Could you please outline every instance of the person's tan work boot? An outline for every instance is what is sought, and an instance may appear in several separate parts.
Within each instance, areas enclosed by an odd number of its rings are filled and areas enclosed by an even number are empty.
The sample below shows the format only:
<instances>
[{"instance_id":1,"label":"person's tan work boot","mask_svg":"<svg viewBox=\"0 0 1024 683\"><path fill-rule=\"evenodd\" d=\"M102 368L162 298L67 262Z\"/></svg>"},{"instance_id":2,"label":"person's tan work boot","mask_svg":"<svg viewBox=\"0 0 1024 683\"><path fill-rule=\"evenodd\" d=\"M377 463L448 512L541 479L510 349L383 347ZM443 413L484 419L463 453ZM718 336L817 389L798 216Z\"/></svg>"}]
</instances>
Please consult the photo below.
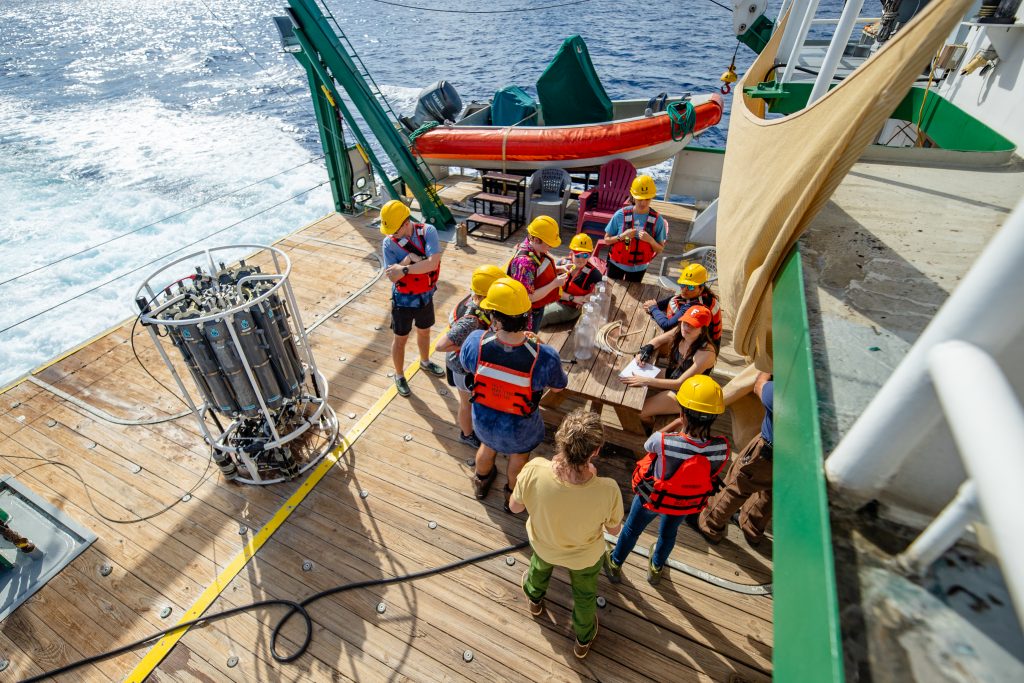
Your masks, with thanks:
<instances>
[{"instance_id":1,"label":"person's tan work boot","mask_svg":"<svg viewBox=\"0 0 1024 683\"><path fill-rule=\"evenodd\" d=\"M528 600L529 610L532 616L536 617L542 615L545 609L545 602L543 597L538 601L534 601L526 591L526 587L525 586L529 570L528 569L523 572L521 583L521 587Z\"/></svg>"},{"instance_id":2,"label":"person's tan work boot","mask_svg":"<svg viewBox=\"0 0 1024 683\"><path fill-rule=\"evenodd\" d=\"M599 626L598 616L595 613L595 629L593 637L587 643L580 643L577 637L574 644L573 651L574 656L578 659L583 659L588 655L592 645L598 634Z\"/></svg>"}]
</instances>

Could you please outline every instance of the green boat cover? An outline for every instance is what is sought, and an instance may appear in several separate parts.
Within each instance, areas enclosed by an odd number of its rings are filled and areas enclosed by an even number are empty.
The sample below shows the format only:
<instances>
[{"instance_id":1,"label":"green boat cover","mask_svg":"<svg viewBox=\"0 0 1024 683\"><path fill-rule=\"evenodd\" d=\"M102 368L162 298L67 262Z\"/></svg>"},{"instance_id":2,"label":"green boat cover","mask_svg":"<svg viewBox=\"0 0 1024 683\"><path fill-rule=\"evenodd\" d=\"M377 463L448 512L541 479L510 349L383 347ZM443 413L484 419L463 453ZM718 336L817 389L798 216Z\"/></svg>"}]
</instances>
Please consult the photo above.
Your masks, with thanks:
<instances>
[{"instance_id":1,"label":"green boat cover","mask_svg":"<svg viewBox=\"0 0 1024 683\"><path fill-rule=\"evenodd\" d=\"M510 126L518 124L522 126L537 126L537 117L531 115L537 113L537 104L529 94L517 86L508 86L497 91L492 101L491 120L493 126Z\"/></svg>"},{"instance_id":2,"label":"green boat cover","mask_svg":"<svg viewBox=\"0 0 1024 683\"><path fill-rule=\"evenodd\" d=\"M585 43L581 36L575 35L565 39L555 56L537 82L538 96L545 126L611 122L613 116L613 106L594 69Z\"/></svg>"}]
</instances>

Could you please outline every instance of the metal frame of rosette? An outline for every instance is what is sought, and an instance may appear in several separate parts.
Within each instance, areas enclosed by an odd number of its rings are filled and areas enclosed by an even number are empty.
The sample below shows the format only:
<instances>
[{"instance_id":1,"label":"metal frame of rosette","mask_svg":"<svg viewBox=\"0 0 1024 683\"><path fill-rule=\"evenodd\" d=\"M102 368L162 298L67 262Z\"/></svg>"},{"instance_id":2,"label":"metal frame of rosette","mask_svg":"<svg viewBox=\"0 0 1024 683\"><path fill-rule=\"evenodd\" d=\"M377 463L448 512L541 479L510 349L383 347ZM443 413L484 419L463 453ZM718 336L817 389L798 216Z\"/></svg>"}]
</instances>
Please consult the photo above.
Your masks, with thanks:
<instances>
[{"instance_id":1,"label":"metal frame of rosette","mask_svg":"<svg viewBox=\"0 0 1024 683\"><path fill-rule=\"evenodd\" d=\"M328 453L336 441L339 428L336 415L327 402L328 385L313 356L289 278L292 266L287 255L275 247L241 244L203 250L168 263L150 275L135 293L140 318L212 450L212 457L226 478L249 484L270 484L289 480L308 470ZM163 344L168 338L177 349L202 400L196 401ZM266 262L271 271L229 257L230 267L218 262L218 256L249 250L248 260ZM184 263L189 263L194 269L182 277ZM217 415L232 420L225 428ZM219 433L211 432L211 421Z\"/></svg>"}]
</instances>

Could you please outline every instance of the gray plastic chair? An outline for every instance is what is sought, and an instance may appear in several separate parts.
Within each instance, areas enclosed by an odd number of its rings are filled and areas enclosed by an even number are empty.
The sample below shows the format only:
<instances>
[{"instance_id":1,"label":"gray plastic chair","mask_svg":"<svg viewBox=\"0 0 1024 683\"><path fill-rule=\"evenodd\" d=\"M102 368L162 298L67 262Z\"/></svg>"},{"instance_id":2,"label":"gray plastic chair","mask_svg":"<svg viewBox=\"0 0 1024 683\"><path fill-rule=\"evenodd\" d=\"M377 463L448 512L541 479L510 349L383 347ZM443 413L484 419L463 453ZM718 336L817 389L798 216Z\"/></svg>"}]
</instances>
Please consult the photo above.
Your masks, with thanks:
<instances>
[{"instance_id":1,"label":"gray plastic chair","mask_svg":"<svg viewBox=\"0 0 1024 683\"><path fill-rule=\"evenodd\" d=\"M570 193L571 178L564 169L556 168L547 168L536 171L530 178L527 191L526 221L528 225L536 216L547 215L557 220L561 227ZM534 196L539 192L539 196Z\"/></svg>"},{"instance_id":2,"label":"gray plastic chair","mask_svg":"<svg viewBox=\"0 0 1024 683\"><path fill-rule=\"evenodd\" d=\"M688 251L679 255L667 255L663 257L659 271L659 280L663 287L672 290L679 288L677 281L682 268L692 263L699 263L705 267L708 272L708 284L715 282L718 278L717 267L716 248L712 246L703 246ZM668 275L668 271L671 264L676 264L673 275Z\"/></svg>"}]
</instances>

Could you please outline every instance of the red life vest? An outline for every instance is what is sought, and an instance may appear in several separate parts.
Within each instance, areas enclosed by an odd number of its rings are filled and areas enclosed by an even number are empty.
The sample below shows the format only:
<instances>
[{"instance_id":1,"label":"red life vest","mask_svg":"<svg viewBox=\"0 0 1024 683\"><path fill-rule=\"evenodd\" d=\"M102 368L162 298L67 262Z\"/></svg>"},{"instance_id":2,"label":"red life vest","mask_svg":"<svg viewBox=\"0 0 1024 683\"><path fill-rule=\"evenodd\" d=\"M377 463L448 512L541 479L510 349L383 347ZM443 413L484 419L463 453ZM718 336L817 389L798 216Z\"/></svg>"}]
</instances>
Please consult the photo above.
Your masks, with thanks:
<instances>
[{"instance_id":1,"label":"red life vest","mask_svg":"<svg viewBox=\"0 0 1024 683\"><path fill-rule=\"evenodd\" d=\"M532 390L532 378L539 351L539 341L528 335L523 344L508 351L497 341L495 334L483 334L480 341L477 365L474 371L474 381L471 402L505 413L528 416L537 410L542 392Z\"/></svg>"},{"instance_id":2,"label":"red life vest","mask_svg":"<svg viewBox=\"0 0 1024 683\"><path fill-rule=\"evenodd\" d=\"M440 265L435 270L425 273L408 273L395 282L395 287L398 292L406 294L422 294L433 290L438 282ZM398 239L392 235L392 242L405 252L426 259L426 225L419 223L413 223L413 233L407 238Z\"/></svg>"},{"instance_id":3,"label":"red life vest","mask_svg":"<svg viewBox=\"0 0 1024 683\"><path fill-rule=\"evenodd\" d=\"M534 290L539 289L553 281L556 276L556 269L554 260L547 254L541 255L529 248L526 253L534 264L536 268L533 286ZM557 301L560 297L559 287L554 287L543 299L532 302L532 309L539 309L550 303ZM518 247L512 258L509 262L507 272L511 276L512 262L524 253Z\"/></svg>"},{"instance_id":4,"label":"red life vest","mask_svg":"<svg viewBox=\"0 0 1024 683\"><path fill-rule=\"evenodd\" d=\"M450 313L449 318L449 326L453 326L458 320L467 315L477 318L480 329L486 329L490 327L491 322L489 314L484 310L479 308L478 304L473 301L473 294L471 293L457 304Z\"/></svg>"},{"instance_id":5,"label":"red life vest","mask_svg":"<svg viewBox=\"0 0 1024 683\"><path fill-rule=\"evenodd\" d=\"M715 436L702 443L695 443L681 433L661 433L661 455L649 452L636 465L632 479L633 491L641 498L644 508L660 514L677 515L689 515L703 510L712 491L712 482L728 460L730 447L726 437Z\"/></svg>"},{"instance_id":6,"label":"red life vest","mask_svg":"<svg viewBox=\"0 0 1024 683\"><path fill-rule=\"evenodd\" d=\"M634 237L627 241L618 241L612 244L609 254L609 259L618 264L630 266L647 265L652 261L656 253L650 244L638 238ZM634 209L626 206L623 210L623 225L621 234L625 234L634 229ZM646 221L643 230L655 237L655 228L659 215L652 207L648 212Z\"/></svg>"},{"instance_id":7,"label":"red life vest","mask_svg":"<svg viewBox=\"0 0 1024 683\"><path fill-rule=\"evenodd\" d=\"M592 292L597 283L591 279L596 267L588 261L579 271L568 280L563 290L568 294L578 298L588 295ZM562 304L574 308L579 308L582 304L577 302L561 301Z\"/></svg>"}]
</instances>

